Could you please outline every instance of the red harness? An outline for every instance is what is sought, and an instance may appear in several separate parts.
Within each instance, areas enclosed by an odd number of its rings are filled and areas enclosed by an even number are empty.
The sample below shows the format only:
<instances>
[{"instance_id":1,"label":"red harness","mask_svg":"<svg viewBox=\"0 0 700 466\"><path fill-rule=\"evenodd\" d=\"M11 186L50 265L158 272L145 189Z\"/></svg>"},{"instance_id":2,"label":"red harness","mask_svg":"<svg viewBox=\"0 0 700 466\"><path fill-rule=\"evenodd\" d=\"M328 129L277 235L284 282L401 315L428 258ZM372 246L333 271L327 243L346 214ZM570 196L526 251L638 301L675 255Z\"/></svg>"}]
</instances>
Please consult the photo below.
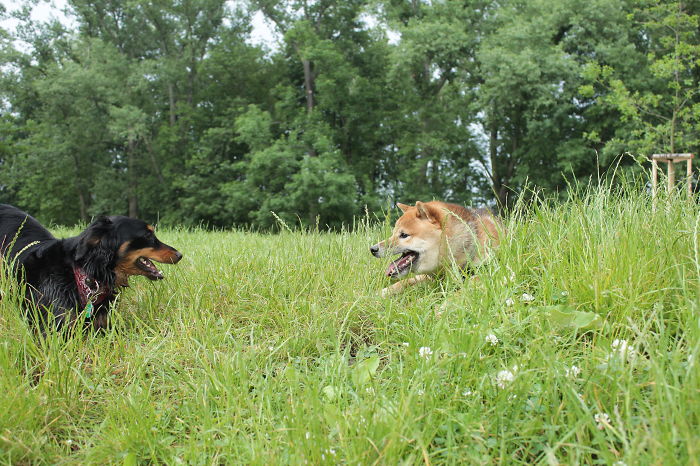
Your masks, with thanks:
<instances>
[{"instance_id":1,"label":"red harness","mask_svg":"<svg viewBox=\"0 0 700 466\"><path fill-rule=\"evenodd\" d=\"M91 316L93 307L98 305L104 301L110 294L110 288L105 285L101 285L95 280L87 276L87 274L80 268L74 265L73 269L75 280L81 302L80 306L86 310L87 317Z\"/></svg>"}]
</instances>

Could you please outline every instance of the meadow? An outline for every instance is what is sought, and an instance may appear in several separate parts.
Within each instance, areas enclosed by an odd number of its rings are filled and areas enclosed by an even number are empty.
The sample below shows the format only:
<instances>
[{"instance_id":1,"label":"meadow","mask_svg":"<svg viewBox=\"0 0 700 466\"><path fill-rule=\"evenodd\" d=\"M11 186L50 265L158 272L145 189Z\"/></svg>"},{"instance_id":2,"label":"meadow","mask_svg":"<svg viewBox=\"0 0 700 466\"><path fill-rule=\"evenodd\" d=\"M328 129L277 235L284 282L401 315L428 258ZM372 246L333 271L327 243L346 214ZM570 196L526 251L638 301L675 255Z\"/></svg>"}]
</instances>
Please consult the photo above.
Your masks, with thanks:
<instances>
[{"instance_id":1,"label":"meadow","mask_svg":"<svg viewBox=\"0 0 700 466\"><path fill-rule=\"evenodd\" d=\"M295 231L281 227L279 233L162 229L158 236L185 254L179 265L161 267L167 278L156 283L133 277L112 315L113 328L103 336L87 334L68 339L52 331L42 340L28 327L19 310L17 285L4 278L0 303L0 464L166 463L171 464L698 464L700 453L700 254L698 206L679 199L661 200L655 212L645 193L623 193L603 186L558 202L539 202L517 211L506 221L508 235L490 263L478 270L479 279L463 279L459 271L384 300L377 292L390 283L383 273L388 262L372 258L367 247L388 234L391 222L368 218L359 220L351 232ZM59 236L76 232L58 228Z\"/></svg>"}]
</instances>

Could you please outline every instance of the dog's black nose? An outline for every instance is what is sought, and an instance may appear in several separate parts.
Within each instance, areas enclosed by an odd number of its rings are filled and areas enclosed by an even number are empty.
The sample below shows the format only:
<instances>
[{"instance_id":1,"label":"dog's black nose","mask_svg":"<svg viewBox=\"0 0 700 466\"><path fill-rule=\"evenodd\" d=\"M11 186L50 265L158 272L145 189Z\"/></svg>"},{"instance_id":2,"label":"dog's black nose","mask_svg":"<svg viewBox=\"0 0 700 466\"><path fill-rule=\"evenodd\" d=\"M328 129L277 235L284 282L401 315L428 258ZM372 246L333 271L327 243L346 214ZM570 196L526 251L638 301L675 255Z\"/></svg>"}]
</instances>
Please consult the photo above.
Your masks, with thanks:
<instances>
[{"instance_id":1,"label":"dog's black nose","mask_svg":"<svg viewBox=\"0 0 700 466\"><path fill-rule=\"evenodd\" d=\"M374 256L378 256L377 255L379 251L379 247L376 245L370 247L370 251Z\"/></svg>"}]
</instances>

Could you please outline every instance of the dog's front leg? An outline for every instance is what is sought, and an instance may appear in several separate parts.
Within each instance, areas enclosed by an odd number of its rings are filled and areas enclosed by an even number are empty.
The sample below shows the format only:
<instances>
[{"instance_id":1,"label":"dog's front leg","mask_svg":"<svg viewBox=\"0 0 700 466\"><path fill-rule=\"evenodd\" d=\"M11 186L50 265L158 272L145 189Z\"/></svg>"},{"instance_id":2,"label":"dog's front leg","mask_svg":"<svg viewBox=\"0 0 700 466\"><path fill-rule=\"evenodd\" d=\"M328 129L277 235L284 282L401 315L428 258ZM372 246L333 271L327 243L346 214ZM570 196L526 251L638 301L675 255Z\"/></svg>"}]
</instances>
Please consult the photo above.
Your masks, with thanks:
<instances>
[{"instance_id":1,"label":"dog's front leg","mask_svg":"<svg viewBox=\"0 0 700 466\"><path fill-rule=\"evenodd\" d=\"M425 274L421 274L398 282L392 285L381 290L380 294L382 298L385 298L392 295L397 294L404 290L407 286L412 286L425 281L432 280L432 276Z\"/></svg>"}]
</instances>

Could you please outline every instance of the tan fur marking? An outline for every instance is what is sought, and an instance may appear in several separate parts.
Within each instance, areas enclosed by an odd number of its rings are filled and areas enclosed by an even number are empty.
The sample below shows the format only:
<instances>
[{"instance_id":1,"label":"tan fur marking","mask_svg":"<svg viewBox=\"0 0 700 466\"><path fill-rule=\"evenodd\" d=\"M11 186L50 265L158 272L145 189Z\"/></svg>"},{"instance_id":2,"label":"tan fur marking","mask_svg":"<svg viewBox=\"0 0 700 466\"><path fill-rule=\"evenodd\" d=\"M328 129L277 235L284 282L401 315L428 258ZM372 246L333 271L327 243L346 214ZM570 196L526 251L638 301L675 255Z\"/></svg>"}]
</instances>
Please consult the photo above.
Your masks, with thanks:
<instances>
[{"instance_id":1,"label":"tan fur marking","mask_svg":"<svg viewBox=\"0 0 700 466\"><path fill-rule=\"evenodd\" d=\"M128 277L134 275L142 275L146 276L147 272L136 266L136 262L141 256L162 263L175 263L177 259L176 251L163 248L159 249L149 248L144 248L132 251L125 255L125 251L128 247L129 243L124 243L119 249L120 256L124 255L117 263L115 270L117 278L117 283L121 286L128 286Z\"/></svg>"}]
</instances>

